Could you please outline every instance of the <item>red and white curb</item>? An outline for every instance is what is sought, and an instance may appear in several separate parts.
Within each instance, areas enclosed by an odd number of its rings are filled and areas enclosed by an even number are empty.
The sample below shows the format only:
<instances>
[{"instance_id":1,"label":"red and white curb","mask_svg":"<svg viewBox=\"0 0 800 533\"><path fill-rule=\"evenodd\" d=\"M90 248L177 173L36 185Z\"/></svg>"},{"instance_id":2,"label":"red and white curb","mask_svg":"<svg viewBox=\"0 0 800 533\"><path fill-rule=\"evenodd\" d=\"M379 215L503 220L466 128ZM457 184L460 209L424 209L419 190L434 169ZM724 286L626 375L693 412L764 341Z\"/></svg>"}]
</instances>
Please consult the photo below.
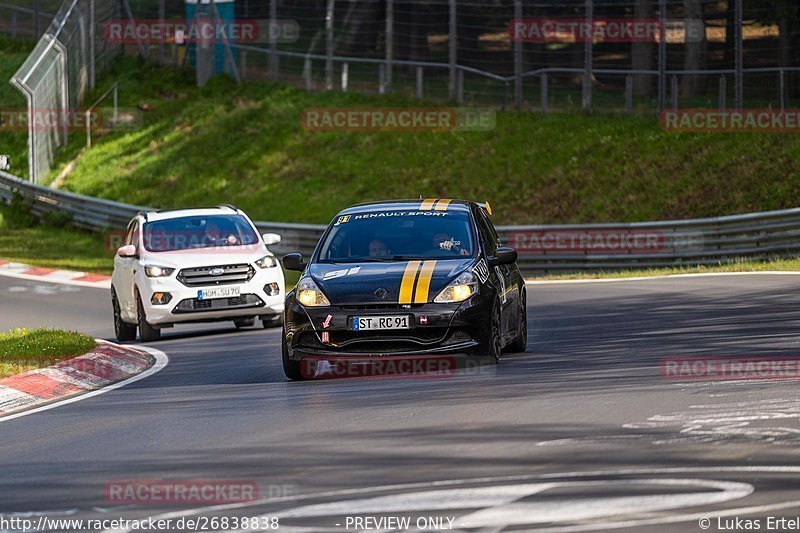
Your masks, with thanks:
<instances>
[{"instance_id":1,"label":"red and white curb","mask_svg":"<svg viewBox=\"0 0 800 533\"><path fill-rule=\"evenodd\" d=\"M91 287L109 289L111 285L111 277L105 275L82 272L67 270L36 267L22 263L14 262L8 262L0 259L0 276L10 277L35 281L41 281L71 285Z\"/></svg>"},{"instance_id":2,"label":"red and white curb","mask_svg":"<svg viewBox=\"0 0 800 533\"><path fill-rule=\"evenodd\" d=\"M106 341L98 340L97 345L91 352L56 364L50 367L33 370L0 380L0 421L5 421L10 414L29 414L31 409L46 406L67 399L83 399L73 397L93 392L97 394L128 383L135 379L141 379L156 372L165 366L168 360L162 352L149 348L138 347L135 349L114 344Z\"/></svg>"}]
</instances>

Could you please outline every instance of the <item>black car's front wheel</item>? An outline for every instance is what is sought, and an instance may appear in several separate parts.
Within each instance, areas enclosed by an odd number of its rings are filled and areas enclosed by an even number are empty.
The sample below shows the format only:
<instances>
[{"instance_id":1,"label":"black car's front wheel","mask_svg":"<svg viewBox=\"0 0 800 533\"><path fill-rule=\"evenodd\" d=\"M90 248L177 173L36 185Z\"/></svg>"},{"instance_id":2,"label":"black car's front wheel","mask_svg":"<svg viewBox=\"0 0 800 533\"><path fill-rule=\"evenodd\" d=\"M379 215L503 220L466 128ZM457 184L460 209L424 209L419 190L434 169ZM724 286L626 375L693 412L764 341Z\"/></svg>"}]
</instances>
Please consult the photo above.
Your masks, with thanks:
<instances>
[{"instance_id":1,"label":"black car's front wheel","mask_svg":"<svg viewBox=\"0 0 800 533\"><path fill-rule=\"evenodd\" d=\"M289 357L289 350L284 331L282 334L281 344L282 348L282 358L284 374L291 380L296 381L305 379L301 371L301 362L292 360Z\"/></svg>"},{"instance_id":2,"label":"black car's front wheel","mask_svg":"<svg viewBox=\"0 0 800 533\"><path fill-rule=\"evenodd\" d=\"M501 325L500 307L499 302L495 300L492 307L488 322L483 332L481 342L479 349L481 355L485 356L489 361L498 364L502 350Z\"/></svg>"}]
</instances>

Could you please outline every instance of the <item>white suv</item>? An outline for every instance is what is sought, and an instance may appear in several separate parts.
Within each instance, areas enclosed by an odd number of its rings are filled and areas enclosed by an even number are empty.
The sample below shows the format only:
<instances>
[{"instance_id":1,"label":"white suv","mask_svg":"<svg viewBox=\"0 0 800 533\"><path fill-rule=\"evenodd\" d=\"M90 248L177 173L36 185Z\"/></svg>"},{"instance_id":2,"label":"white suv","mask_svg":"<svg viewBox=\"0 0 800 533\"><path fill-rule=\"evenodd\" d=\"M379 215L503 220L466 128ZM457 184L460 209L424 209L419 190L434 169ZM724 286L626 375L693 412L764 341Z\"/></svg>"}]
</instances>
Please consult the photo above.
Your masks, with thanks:
<instances>
[{"instance_id":1,"label":"white suv","mask_svg":"<svg viewBox=\"0 0 800 533\"><path fill-rule=\"evenodd\" d=\"M284 306L285 287L283 273L278 261L266 246L279 243L282 237L273 233L260 235L250 219L241 211L232 206L221 206L216 208L189 209L140 213L129 223L122 247L118 249L115 258L111 292L116 336L119 341L135 340L137 327L142 341L158 340L161 330L177 323L204 322L232 320L237 327L253 326L258 316L265 327L280 324Z\"/></svg>"}]
</instances>

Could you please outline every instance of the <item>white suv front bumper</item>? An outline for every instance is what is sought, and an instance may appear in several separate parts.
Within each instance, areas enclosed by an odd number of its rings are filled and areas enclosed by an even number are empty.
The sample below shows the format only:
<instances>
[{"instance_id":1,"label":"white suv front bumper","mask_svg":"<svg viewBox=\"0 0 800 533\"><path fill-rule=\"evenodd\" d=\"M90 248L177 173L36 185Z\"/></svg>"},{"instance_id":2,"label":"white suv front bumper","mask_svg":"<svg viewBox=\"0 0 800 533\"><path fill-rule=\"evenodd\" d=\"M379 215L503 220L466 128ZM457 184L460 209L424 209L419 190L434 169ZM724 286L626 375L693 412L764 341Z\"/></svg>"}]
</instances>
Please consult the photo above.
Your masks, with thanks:
<instances>
[{"instance_id":1,"label":"white suv front bumper","mask_svg":"<svg viewBox=\"0 0 800 533\"><path fill-rule=\"evenodd\" d=\"M147 322L155 326L186 322L226 320L259 316L272 316L282 314L284 309L285 287L283 273L280 267L262 269L253 265L254 275L246 281L216 285L210 284L188 286L178 279L179 269L167 277L150 278L146 276L143 269L138 270L136 283L140 293L146 316ZM198 292L202 290L222 287L239 287L241 296L232 298L198 299ZM168 293L171 297L167 304L154 304L151 299L155 293ZM265 289L271 283L278 284L278 294L269 295Z\"/></svg>"}]
</instances>

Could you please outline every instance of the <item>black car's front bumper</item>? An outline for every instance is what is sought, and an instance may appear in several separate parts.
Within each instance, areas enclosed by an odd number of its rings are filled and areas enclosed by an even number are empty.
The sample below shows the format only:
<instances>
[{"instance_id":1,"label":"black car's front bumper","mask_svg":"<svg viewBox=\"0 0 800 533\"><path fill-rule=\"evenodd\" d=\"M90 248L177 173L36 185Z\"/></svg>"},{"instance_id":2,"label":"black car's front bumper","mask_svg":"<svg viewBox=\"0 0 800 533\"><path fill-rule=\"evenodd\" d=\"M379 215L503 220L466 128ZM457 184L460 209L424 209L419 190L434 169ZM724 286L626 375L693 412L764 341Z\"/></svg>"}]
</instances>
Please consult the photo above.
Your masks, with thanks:
<instances>
[{"instance_id":1,"label":"black car's front bumper","mask_svg":"<svg viewBox=\"0 0 800 533\"><path fill-rule=\"evenodd\" d=\"M473 353L481 342L481 333L489 322L489 313L477 295L463 302L456 304L413 304L409 306L393 305L361 305L306 308L290 298L286 307L285 335L290 359L298 361L307 356L344 356L348 355L365 356L447 354ZM353 331L352 326L352 317L381 316L386 315L409 315L410 329L371 331Z\"/></svg>"}]
</instances>

